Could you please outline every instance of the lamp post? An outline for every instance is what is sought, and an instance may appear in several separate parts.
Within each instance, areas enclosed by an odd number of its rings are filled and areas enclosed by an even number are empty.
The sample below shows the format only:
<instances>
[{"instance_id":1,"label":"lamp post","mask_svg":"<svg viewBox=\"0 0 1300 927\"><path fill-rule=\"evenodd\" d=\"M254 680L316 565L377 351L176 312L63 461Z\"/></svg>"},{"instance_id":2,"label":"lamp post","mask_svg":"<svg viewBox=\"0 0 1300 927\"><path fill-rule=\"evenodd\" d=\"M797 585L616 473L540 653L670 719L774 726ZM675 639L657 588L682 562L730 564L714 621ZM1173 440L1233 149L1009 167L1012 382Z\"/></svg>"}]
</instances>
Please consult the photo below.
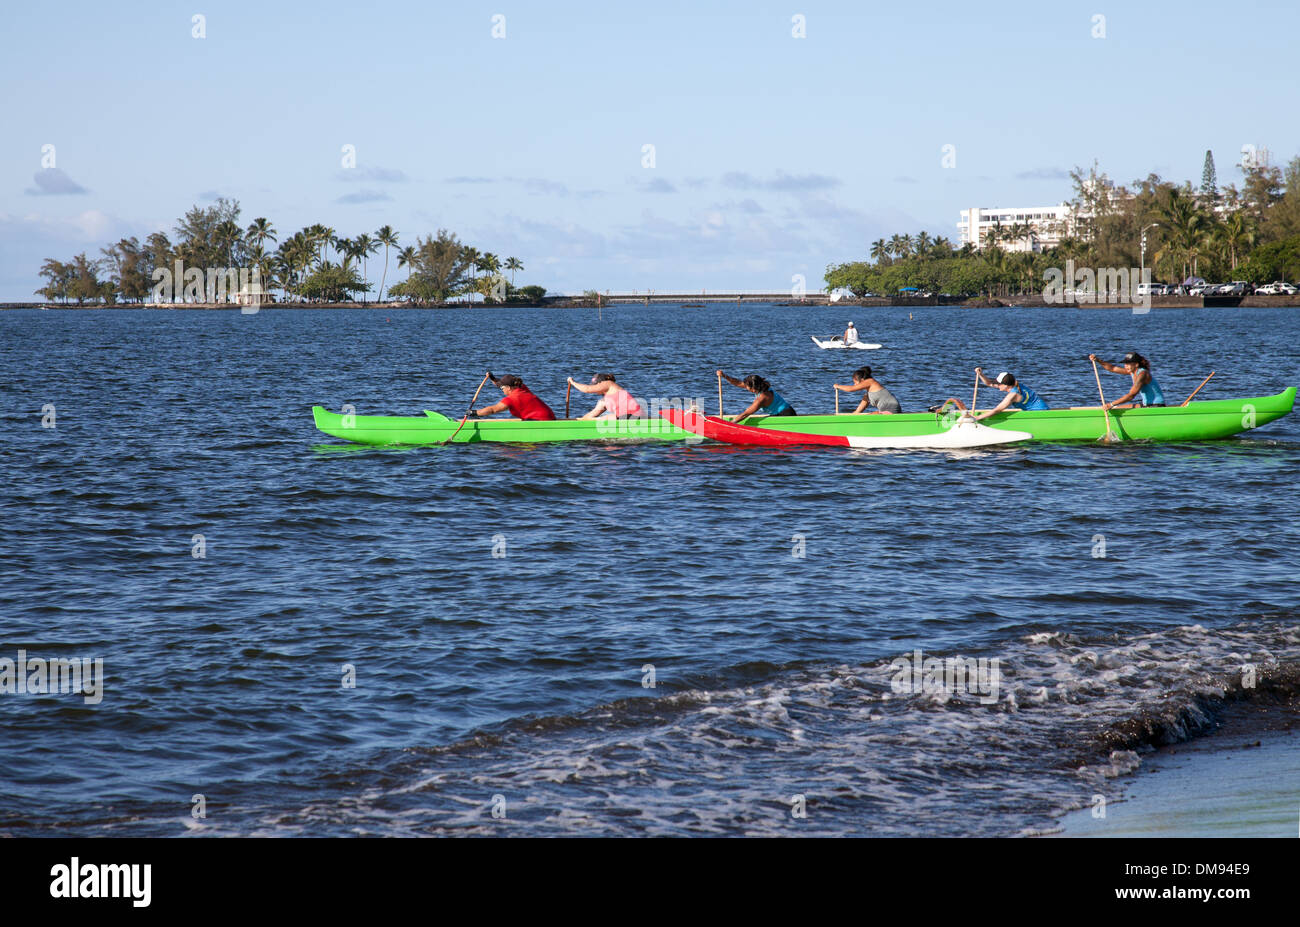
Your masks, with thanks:
<instances>
[{"instance_id":1,"label":"lamp post","mask_svg":"<svg viewBox=\"0 0 1300 927\"><path fill-rule=\"evenodd\" d=\"M1141 230L1140 245L1140 274L1142 279L1145 279L1145 251L1147 239L1146 234L1147 230L1151 228L1157 227L1160 223L1150 223Z\"/></svg>"}]
</instances>

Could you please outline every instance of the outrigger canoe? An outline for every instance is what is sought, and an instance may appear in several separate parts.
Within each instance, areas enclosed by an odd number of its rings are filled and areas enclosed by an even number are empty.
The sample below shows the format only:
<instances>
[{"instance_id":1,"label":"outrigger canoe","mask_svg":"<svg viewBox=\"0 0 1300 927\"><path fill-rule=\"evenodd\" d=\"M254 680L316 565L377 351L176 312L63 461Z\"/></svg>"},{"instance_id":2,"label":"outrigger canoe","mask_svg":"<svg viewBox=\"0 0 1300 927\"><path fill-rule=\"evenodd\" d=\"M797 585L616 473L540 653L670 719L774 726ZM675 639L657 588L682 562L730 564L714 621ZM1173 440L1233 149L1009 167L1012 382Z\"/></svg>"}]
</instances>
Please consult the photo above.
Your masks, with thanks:
<instances>
[{"instance_id":1,"label":"outrigger canoe","mask_svg":"<svg viewBox=\"0 0 1300 927\"><path fill-rule=\"evenodd\" d=\"M1223 439L1266 424L1291 412L1297 390L1293 387L1271 396L1192 402L1186 406L1111 410L1110 425L1122 441L1182 442ZM454 437L454 443L495 442L529 443L567 441L620 441L699 440L697 436L661 417L656 403L650 403L652 416L640 419L576 419L545 422L513 419L471 418ZM950 427L952 421L931 413L811 415L748 418L744 425L810 435L891 438L939 435ZM341 415L317 406L313 408L316 427L326 434L365 445L415 445L444 443L461 422L430 411L420 416ZM1099 406L1041 411L1009 411L986 418L980 423L991 428L1032 434L1034 442L1097 441L1106 434L1106 423Z\"/></svg>"},{"instance_id":2,"label":"outrigger canoe","mask_svg":"<svg viewBox=\"0 0 1300 927\"><path fill-rule=\"evenodd\" d=\"M774 427L757 427L734 423L715 416L707 416L694 411L662 410L660 415L674 424L701 437L732 444L772 447L790 447L810 445L884 449L959 449L984 447L1033 440L1033 435L1027 432L998 429L983 425L968 416L955 417L947 428L937 433L905 436L862 435L825 435L784 431Z\"/></svg>"}]
</instances>

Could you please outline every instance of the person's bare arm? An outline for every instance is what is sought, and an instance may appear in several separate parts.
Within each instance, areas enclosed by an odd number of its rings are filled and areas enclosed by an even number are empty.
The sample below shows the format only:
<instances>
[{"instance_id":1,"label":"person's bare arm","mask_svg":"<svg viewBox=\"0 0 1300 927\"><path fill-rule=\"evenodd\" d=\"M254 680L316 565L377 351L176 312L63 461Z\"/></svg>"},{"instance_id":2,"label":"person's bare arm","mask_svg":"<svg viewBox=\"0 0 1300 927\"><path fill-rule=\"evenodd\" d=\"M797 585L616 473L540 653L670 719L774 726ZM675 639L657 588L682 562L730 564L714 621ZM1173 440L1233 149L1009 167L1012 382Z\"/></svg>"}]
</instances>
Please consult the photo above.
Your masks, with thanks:
<instances>
[{"instance_id":1,"label":"person's bare arm","mask_svg":"<svg viewBox=\"0 0 1300 927\"><path fill-rule=\"evenodd\" d=\"M477 416L483 416L493 414L499 412L504 411L508 408L503 400L492 405L475 410Z\"/></svg>"},{"instance_id":2,"label":"person's bare arm","mask_svg":"<svg viewBox=\"0 0 1300 927\"><path fill-rule=\"evenodd\" d=\"M992 409L975 413L974 418L978 421L1003 411L1010 405L1015 396L1015 391L1008 391L999 404Z\"/></svg>"},{"instance_id":3,"label":"person's bare arm","mask_svg":"<svg viewBox=\"0 0 1300 927\"><path fill-rule=\"evenodd\" d=\"M1095 354L1090 354L1089 359L1096 362L1101 368L1113 373L1122 373L1126 372L1123 368L1110 363L1104 360L1097 358Z\"/></svg>"},{"instance_id":4,"label":"person's bare arm","mask_svg":"<svg viewBox=\"0 0 1300 927\"><path fill-rule=\"evenodd\" d=\"M763 395L759 394L754 400L741 414L734 419L734 422L739 423L756 412L763 402Z\"/></svg>"},{"instance_id":5,"label":"person's bare arm","mask_svg":"<svg viewBox=\"0 0 1300 927\"><path fill-rule=\"evenodd\" d=\"M605 383L589 385L580 383L569 377L567 383L571 386L578 389L581 393L605 393Z\"/></svg>"},{"instance_id":6,"label":"person's bare arm","mask_svg":"<svg viewBox=\"0 0 1300 927\"><path fill-rule=\"evenodd\" d=\"M984 374L981 367L976 367L975 370L977 376L983 385L987 387L993 387L994 384Z\"/></svg>"},{"instance_id":7,"label":"person's bare arm","mask_svg":"<svg viewBox=\"0 0 1300 927\"><path fill-rule=\"evenodd\" d=\"M605 410L605 400L601 399L591 411L580 417L583 419L592 419L601 415Z\"/></svg>"},{"instance_id":8,"label":"person's bare arm","mask_svg":"<svg viewBox=\"0 0 1300 927\"><path fill-rule=\"evenodd\" d=\"M869 383L865 382L849 385L834 384L834 389L846 392L852 392L864 390L869 388Z\"/></svg>"},{"instance_id":9,"label":"person's bare arm","mask_svg":"<svg viewBox=\"0 0 1300 927\"><path fill-rule=\"evenodd\" d=\"M1144 370L1140 370L1138 376L1134 378L1133 384L1129 391L1119 398L1108 402L1104 404L1104 408L1109 409L1129 402L1136 397L1142 388L1150 378L1150 374Z\"/></svg>"}]
</instances>

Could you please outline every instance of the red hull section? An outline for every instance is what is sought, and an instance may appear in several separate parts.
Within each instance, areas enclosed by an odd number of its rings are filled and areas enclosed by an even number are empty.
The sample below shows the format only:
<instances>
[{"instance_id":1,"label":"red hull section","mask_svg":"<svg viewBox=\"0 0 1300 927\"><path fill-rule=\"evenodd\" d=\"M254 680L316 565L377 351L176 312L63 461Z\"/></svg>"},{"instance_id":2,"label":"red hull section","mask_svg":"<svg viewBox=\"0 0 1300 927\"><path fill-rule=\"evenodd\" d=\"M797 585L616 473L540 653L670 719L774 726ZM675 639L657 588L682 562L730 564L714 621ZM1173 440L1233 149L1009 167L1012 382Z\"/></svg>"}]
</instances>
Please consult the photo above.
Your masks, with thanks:
<instances>
[{"instance_id":1,"label":"red hull section","mask_svg":"<svg viewBox=\"0 0 1300 927\"><path fill-rule=\"evenodd\" d=\"M787 432L732 423L717 417L673 409L660 410L660 415L676 426L708 439L735 444L775 447L816 445L850 447L847 437Z\"/></svg>"}]
</instances>

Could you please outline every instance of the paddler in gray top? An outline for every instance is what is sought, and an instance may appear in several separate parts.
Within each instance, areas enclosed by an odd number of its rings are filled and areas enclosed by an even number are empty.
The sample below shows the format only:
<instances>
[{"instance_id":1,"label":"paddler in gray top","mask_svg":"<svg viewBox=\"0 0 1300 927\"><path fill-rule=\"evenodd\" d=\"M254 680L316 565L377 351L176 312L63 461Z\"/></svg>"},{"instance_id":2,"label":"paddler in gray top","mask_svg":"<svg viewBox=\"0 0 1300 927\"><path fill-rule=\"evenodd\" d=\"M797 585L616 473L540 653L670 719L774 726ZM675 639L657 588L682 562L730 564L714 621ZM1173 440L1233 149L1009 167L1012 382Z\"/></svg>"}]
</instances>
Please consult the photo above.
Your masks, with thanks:
<instances>
[{"instance_id":1,"label":"paddler in gray top","mask_svg":"<svg viewBox=\"0 0 1300 927\"><path fill-rule=\"evenodd\" d=\"M853 385L834 384L834 388L839 391L852 392L867 391L866 397L862 399L852 414L861 414L873 406L872 413L891 414L901 413L901 407L896 397L873 376L871 367L863 367L853 372Z\"/></svg>"}]
</instances>

